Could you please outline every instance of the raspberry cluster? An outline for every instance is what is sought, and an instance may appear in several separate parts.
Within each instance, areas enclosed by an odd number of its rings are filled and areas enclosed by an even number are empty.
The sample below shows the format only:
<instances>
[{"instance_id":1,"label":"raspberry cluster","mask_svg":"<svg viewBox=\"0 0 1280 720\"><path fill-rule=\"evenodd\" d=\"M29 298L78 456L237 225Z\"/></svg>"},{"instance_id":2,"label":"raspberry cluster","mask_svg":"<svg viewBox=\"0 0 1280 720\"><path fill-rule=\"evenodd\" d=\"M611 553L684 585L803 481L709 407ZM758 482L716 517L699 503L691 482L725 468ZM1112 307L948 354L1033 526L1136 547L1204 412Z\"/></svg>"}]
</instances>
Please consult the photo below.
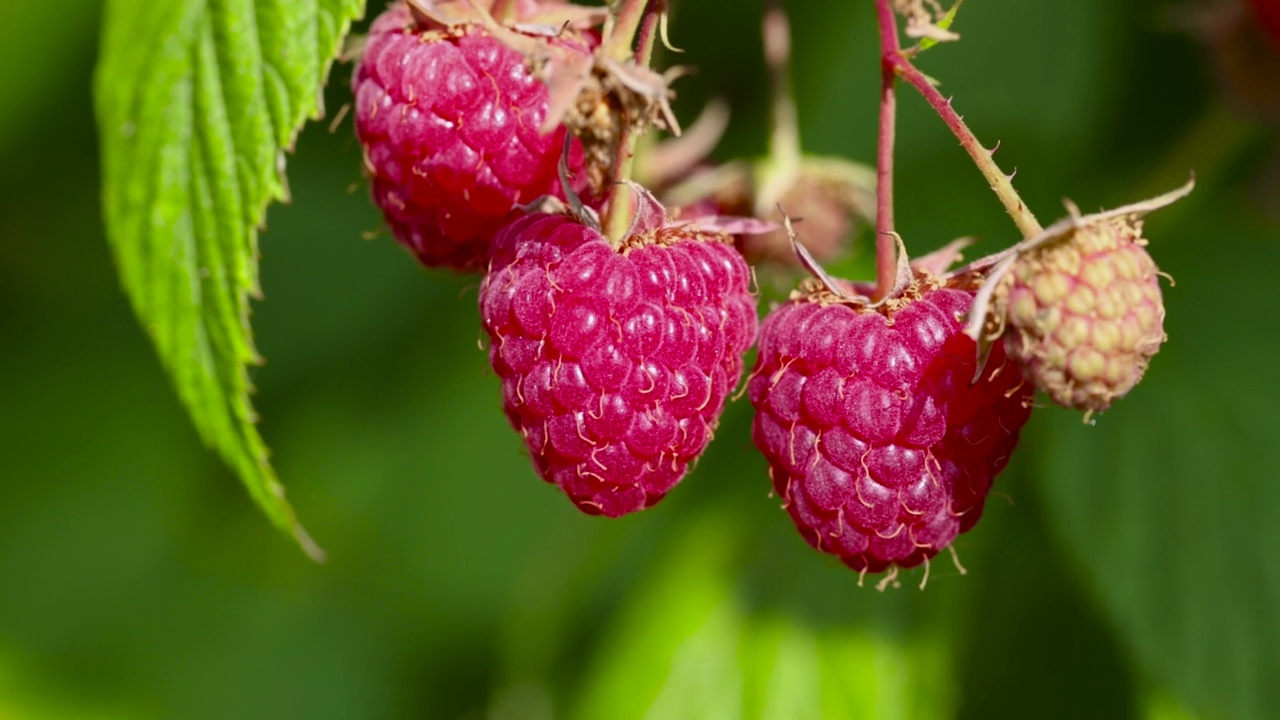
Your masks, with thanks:
<instances>
[{"instance_id":1,"label":"raspberry cluster","mask_svg":"<svg viewBox=\"0 0 1280 720\"><path fill-rule=\"evenodd\" d=\"M756 166L704 164L715 138L668 146L650 172L676 208L672 213L626 175L635 134L656 124L676 131L664 75L647 68L647 51L630 50L662 32L661 4L623 0L607 9L549 0L416 0L394 2L373 24L354 78L355 116L374 198L394 236L425 265L484 273L478 302L491 365L501 382L504 412L528 449L536 473L588 514L618 517L653 506L684 478L709 444L759 330L759 356L749 384L754 443L767 460L773 488L805 541L863 574L924 564L977 523L994 480L1010 459L1038 389L1060 404L1094 413L1136 385L1164 338L1158 271L1144 247L1139 218L1191 189L1085 218L1077 213L1042 232L1002 174L997 186L1028 239L1003 252L951 272L959 242L911 263L903 243L892 246L890 175L844 161L803 157L786 89L786 23L777 9L767 13L765 39L775 91L774 153ZM832 278L801 245L779 201L803 217L814 254L826 259L842 253L853 229L878 212L878 284L869 287ZM749 262L813 274L759 325ZM931 98L932 87L894 43L883 59ZM943 99L931 99L939 113L955 113Z\"/></svg>"}]
</instances>

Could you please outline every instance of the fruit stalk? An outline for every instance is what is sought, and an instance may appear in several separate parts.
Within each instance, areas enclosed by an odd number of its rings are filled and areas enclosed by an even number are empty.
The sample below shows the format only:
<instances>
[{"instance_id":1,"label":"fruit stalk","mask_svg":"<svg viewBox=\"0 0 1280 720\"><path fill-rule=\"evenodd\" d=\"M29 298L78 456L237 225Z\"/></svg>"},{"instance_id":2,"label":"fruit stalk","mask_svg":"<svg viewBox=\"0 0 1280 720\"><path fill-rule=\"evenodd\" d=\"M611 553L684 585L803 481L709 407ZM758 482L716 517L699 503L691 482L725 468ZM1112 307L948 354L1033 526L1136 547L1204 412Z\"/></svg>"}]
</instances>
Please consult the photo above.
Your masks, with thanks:
<instances>
[{"instance_id":1,"label":"fruit stalk","mask_svg":"<svg viewBox=\"0 0 1280 720\"><path fill-rule=\"evenodd\" d=\"M632 123L625 123L619 138L612 168L612 189L602 227L610 241L616 244L623 240L632 218L632 203L631 190L625 182L631 177L638 138ZM659 24L665 9L663 0L644 0L640 2L624 0L609 41L619 37L618 29L624 27L623 22L631 22L624 15L638 8L642 15L637 24L632 24L626 45L627 53L624 57L629 57L631 52L631 38L636 37L635 62L638 67L647 67L651 61Z\"/></svg>"},{"instance_id":2,"label":"fruit stalk","mask_svg":"<svg viewBox=\"0 0 1280 720\"><path fill-rule=\"evenodd\" d=\"M797 113L791 90L789 59L791 52L790 28L787 17L776 0L767 3L763 29L763 37L772 95L771 107L773 128L770 137L769 153L772 160L790 172L798 170L802 155Z\"/></svg>"},{"instance_id":3,"label":"fruit stalk","mask_svg":"<svg viewBox=\"0 0 1280 720\"><path fill-rule=\"evenodd\" d=\"M638 30L653 14L655 0L620 0L607 34L603 55L621 62L632 56L632 45Z\"/></svg>"},{"instance_id":4,"label":"fruit stalk","mask_svg":"<svg viewBox=\"0 0 1280 720\"><path fill-rule=\"evenodd\" d=\"M952 106L951 100L943 96L924 74L919 71L900 51L884 55L884 61L892 71L916 88L958 139L984 176L1025 238L1035 237L1044 230L1015 190L1011 181L1012 175L1006 175L993 160L994 149L990 150L983 146ZM888 5L888 0L876 0L882 6ZM896 22L893 30L896 41Z\"/></svg>"},{"instance_id":5,"label":"fruit stalk","mask_svg":"<svg viewBox=\"0 0 1280 720\"><path fill-rule=\"evenodd\" d=\"M882 53L881 58L882 79L877 150L876 213L876 299L882 298L890 292L896 279L896 243L894 238L893 195L893 153L895 138L896 110L894 57L900 57L900 47L894 10L890 0L876 0Z\"/></svg>"},{"instance_id":6,"label":"fruit stalk","mask_svg":"<svg viewBox=\"0 0 1280 720\"><path fill-rule=\"evenodd\" d=\"M645 5L644 16L636 36L635 61L639 67L648 67L652 60L653 52L660 25L666 11L665 0L649 0Z\"/></svg>"}]
</instances>

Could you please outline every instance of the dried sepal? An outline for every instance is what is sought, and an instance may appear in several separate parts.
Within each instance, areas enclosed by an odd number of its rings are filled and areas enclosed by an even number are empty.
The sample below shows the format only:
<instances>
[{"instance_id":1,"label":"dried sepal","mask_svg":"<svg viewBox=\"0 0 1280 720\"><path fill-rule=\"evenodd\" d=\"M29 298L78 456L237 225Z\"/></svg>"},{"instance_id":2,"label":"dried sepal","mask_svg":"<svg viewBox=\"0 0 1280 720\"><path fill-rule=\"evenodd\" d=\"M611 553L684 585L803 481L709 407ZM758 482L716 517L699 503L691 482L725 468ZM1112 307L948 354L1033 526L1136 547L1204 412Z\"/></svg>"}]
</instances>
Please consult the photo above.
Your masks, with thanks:
<instances>
[{"instance_id":1,"label":"dried sepal","mask_svg":"<svg viewBox=\"0 0 1280 720\"><path fill-rule=\"evenodd\" d=\"M889 293L869 305L874 308L893 302L897 298L903 295L913 284L916 277L902 237L897 232L890 232L895 241L896 253L896 264L895 281Z\"/></svg>"},{"instance_id":2,"label":"dried sepal","mask_svg":"<svg viewBox=\"0 0 1280 720\"><path fill-rule=\"evenodd\" d=\"M962 250L974 243L974 239L970 237L963 237L952 241L943 247L917 259L909 261L914 270L927 272L940 277L946 275L951 267L963 258Z\"/></svg>"},{"instance_id":3,"label":"dried sepal","mask_svg":"<svg viewBox=\"0 0 1280 720\"><path fill-rule=\"evenodd\" d=\"M564 54L551 45L541 61L535 61L535 73L548 87L550 96L549 111L542 130L562 124L581 140L592 186L601 191L606 183L621 141L626 135L641 136L654 127L660 127L678 136L681 130L670 104L669 76L636 65L631 61L621 62L598 53L591 56Z\"/></svg>"},{"instance_id":4,"label":"dried sepal","mask_svg":"<svg viewBox=\"0 0 1280 720\"><path fill-rule=\"evenodd\" d=\"M922 258L923 264L918 264L910 259L903 240L897 233L891 232L896 244L895 281L888 293L876 299L877 284L870 282L851 282L832 276L799 240L792 221L783 208L779 207L786 232L799 263L812 277L801 284L791 297L810 296L822 302L847 304L891 314L929 290L945 285L961 286L967 284L933 272L931 268L937 265L942 255L953 256L960 241L954 242L936 253Z\"/></svg>"},{"instance_id":5,"label":"dried sepal","mask_svg":"<svg viewBox=\"0 0 1280 720\"><path fill-rule=\"evenodd\" d=\"M791 220L783 208L778 208L783 218L784 226L792 247L800 263L821 285L830 295L842 302L861 305L866 305L872 303L870 297L853 292L848 284L830 275L799 240Z\"/></svg>"},{"instance_id":6,"label":"dried sepal","mask_svg":"<svg viewBox=\"0 0 1280 720\"><path fill-rule=\"evenodd\" d=\"M563 200L553 195L543 195L516 208L524 214L533 214L537 213L563 215L574 218L581 224L598 232L602 231L599 213L584 202L574 188L570 166L571 151L573 146L571 136L566 136L565 141L557 169L561 188L565 196Z\"/></svg>"},{"instance_id":7,"label":"dried sepal","mask_svg":"<svg viewBox=\"0 0 1280 720\"><path fill-rule=\"evenodd\" d=\"M578 193L573 189L574 185L570 176L570 171L572 144L571 136L566 135L565 141L558 167L558 173L562 189L565 194L570 214L583 224L597 231L601 231L601 224L599 215L596 210L584 203Z\"/></svg>"},{"instance_id":8,"label":"dried sepal","mask_svg":"<svg viewBox=\"0 0 1280 720\"><path fill-rule=\"evenodd\" d=\"M728 103L720 98L712 98L707 103L695 121L679 136L646 145L643 152L637 152L632 176L648 187L667 188L693 175L697 167L707 159L721 140L730 122L730 109Z\"/></svg>"},{"instance_id":9,"label":"dried sepal","mask_svg":"<svg viewBox=\"0 0 1280 720\"><path fill-rule=\"evenodd\" d=\"M961 36L945 27L950 22L942 23L950 15L942 9L937 0L893 0L895 10L906 18L905 35L914 39L927 39L937 42L957 41Z\"/></svg>"},{"instance_id":10,"label":"dried sepal","mask_svg":"<svg viewBox=\"0 0 1280 720\"><path fill-rule=\"evenodd\" d=\"M743 208L749 211L755 206L751 201L754 165L746 160L734 160L729 162L694 171L689 176L661 190L663 199L670 207L687 207L708 203L721 208ZM653 183L661 188L666 183Z\"/></svg>"},{"instance_id":11,"label":"dried sepal","mask_svg":"<svg viewBox=\"0 0 1280 720\"><path fill-rule=\"evenodd\" d=\"M446 27L479 23L491 30L493 26L531 36L556 37L570 29L586 30L600 26L608 12L603 8L586 7L563 2L549 2L545 0L519 0L514 4L510 18L494 19L492 12L497 0L406 0L412 14L419 22Z\"/></svg>"},{"instance_id":12,"label":"dried sepal","mask_svg":"<svg viewBox=\"0 0 1280 720\"><path fill-rule=\"evenodd\" d=\"M630 238L647 236L659 233L666 235L711 235L723 237L726 242L735 235L768 233L778 229L774 223L759 220L755 218L720 215L711 215L683 218L672 218L663 204L644 186L629 180L623 182L631 192L631 205L628 209L631 220L624 236L630 243Z\"/></svg>"},{"instance_id":13,"label":"dried sepal","mask_svg":"<svg viewBox=\"0 0 1280 720\"><path fill-rule=\"evenodd\" d=\"M768 234L780 229L776 223L752 217L721 215L705 215L693 217L669 220L671 225L679 227L688 227L700 232L710 232L736 236Z\"/></svg>"}]
</instances>

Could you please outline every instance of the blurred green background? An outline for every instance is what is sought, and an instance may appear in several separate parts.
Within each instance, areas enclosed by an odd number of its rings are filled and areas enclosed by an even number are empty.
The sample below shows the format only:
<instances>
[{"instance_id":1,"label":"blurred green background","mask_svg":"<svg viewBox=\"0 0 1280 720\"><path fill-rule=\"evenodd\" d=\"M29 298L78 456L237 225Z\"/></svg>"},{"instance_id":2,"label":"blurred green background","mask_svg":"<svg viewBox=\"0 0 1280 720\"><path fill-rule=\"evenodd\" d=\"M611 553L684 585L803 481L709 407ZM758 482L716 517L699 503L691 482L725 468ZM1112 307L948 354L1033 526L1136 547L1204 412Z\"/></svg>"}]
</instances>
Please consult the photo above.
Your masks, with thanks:
<instances>
[{"instance_id":1,"label":"blurred green background","mask_svg":"<svg viewBox=\"0 0 1280 720\"><path fill-rule=\"evenodd\" d=\"M1192 198L1148 220L1153 255L1178 283L1167 292L1169 341L1140 389L1089 427L1067 412L1039 410L977 528L956 543L968 576L939 561L923 594L917 570L883 594L805 546L780 509L749 439L749 405L732 403L708 455L669 499L643 515L610 522L583 516L535 476L500 411L498 383L477 346L476 280L420 271L378 228L349 119L330 134L324 122L307 128L288 167L293 204L273 208L261 244L264 300L254 307L258 346L270 363L254 372L263 429L298 512L332 559L316 567L266 523L227 468L201 446L117 284L100 220L96 137L89 91L101 10L93 0L0 5L0 340L0 718L883 718L1280 718L1280 483L1275 462L1280 314L1272 284L1280 256L1275 133L1223 102L1202 46L1177 27L1164 0L968 0L956 27L965 39L921 57L984 141L1003 141L998 157L1043 221L1056 218L1067 195L1087 210L1118 205L1179 185L1194 168L1200 183ZM792 0L796 90L807 149L866 161L874 155L878 61L870 1ZM1015 230L947 130L909 90L900 102L898 228L917 254L964 234L981 237L981 253L1016 241ZM763 152L767 101L754 0L677 0L671 35L697 73L678 82L678 112L687 122L711 94L731 101L735 119L719 154L725 158ZM349 66L338 66L325 102L336 109L349 99Z\"/></svg>"}]
</instances>

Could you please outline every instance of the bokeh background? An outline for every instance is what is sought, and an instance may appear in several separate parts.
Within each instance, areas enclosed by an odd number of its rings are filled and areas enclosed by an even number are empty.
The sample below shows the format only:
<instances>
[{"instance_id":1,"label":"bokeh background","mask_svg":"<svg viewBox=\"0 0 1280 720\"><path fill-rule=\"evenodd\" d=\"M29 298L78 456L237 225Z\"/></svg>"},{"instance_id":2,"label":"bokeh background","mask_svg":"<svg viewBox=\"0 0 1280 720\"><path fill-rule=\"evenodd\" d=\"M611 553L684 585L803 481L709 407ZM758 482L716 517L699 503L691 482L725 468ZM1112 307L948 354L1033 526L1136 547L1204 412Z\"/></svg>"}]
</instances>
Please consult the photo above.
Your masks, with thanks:
<instances>
[{"instance_id":1,"label":"bokeh background","mask_svg":"<svg viewBox=\"0 0 1280 720\"><path fill-rule=\"evenodd\" d=\"M0 440L0 718L1004 718L1280 718L1280 481L1276 469L1280 307L1273 297L1280 242L1274 127L1226 94L1207 47L1183 29L1187 15L1163 0L968 0L959 17L962 42L932 50L920 59L998 156L1042 220L1053 220L1068 195L1087 211L1129 202L1199 178L1193 197L1149 219L1152 254L1178 283L1167 291L1169 340L1140 389L1089 427L1066 411L1038 410L980 525L956 543L969 575L937 561L925 593L906 572L901 589L879 593L804 544L769 493L764 463L750 445L748 403L731 404L715 442L694 473L656 509L616 522L584 517L534 475L499 410L499 385L477 344L476 280L422 271L384 235L366 193L351 123L310 125L289 164L292 205L273 208L261 243L264 301L255 304L254 329L268 364L254 372L263 429L295 507L332 559L316 567L267 524L229 471L200 444L118 286L100 218L96 135L89 89L101 10L92 0L0 4ZM806 149L863 160L874 157L878 57L870 1L792 0L796 91ZM917 254L964 234L982 237L981 253L1016 241L1014 228L950 134L911 91L900 101L898 229ZM767 102L755 0L676 0L671 35L697 73L678 82L678 113L688 121L712 94L730 100L735 119L718 154L725 158L764 152ZM326 96L332 110L349 100L349 66L338 66Z\"/></svg>"}]
</instances>

